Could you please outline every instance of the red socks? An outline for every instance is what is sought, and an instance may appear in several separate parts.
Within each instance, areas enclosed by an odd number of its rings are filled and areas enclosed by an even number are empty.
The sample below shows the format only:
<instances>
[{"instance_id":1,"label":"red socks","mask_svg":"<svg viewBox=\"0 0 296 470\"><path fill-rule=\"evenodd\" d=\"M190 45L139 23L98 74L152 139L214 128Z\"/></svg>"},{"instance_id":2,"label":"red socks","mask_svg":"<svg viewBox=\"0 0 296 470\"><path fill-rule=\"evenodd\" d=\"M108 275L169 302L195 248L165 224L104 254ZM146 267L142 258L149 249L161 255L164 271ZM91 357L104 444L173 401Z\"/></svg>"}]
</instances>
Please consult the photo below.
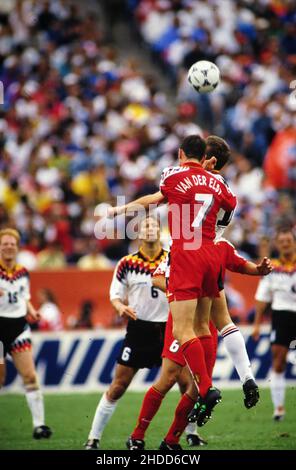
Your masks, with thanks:
<instances>
[{"instance_id":1,"label":"red socks","mask_svg":"<svg viewBox=\"0 0 296 470\"><path fill-rule=\"evenodd\" d=\"M188 423L188 418L187 420L188 415L193 408L195 403L189 396L185 393L181 398L176 408L174 420L164 440L169 444L178 444L180 437L185 429Z\"/></svg>"},{"instance_id":2,"label":"red socks","mask_svg":"<svg viewBox=\"0 0 296 470\"><path fill-rule=\"evenodd\" d=\"M163 395L154 388L152 386L145 395L140 412L137 423L136 427L131 435L132 439L143 440L145 435L146 430L150 424L151 421L157 412L160 406L163 399Z\"/></svg>"},{"instance_id":3,"label":"red socks","mask_svg":"<svg viewBox=\"0 0 296 470\"><path fill-rule=\"evenodd\" d=\"M211 386L212 385L211 380L208 374L204 355L204 351L200 340L196 337L186 342L181 346L181 350L187 364L193 376L194 380L198 387L201 397L204 397Z\"/></svg>"},{"instance_id":4,"label":"red socks","mask_svg":"<svg viewBox=\"0 0 296 470\"><path fill-rule=\"evenodd\" d=\"M209 377L213 378L212 377L213 369L215 364L216 356L215 350L214 339L211 335L206 335L202 336L198 336L201 343L204 353L205 361L207 370Z\"/></svg>"}]
</instances>

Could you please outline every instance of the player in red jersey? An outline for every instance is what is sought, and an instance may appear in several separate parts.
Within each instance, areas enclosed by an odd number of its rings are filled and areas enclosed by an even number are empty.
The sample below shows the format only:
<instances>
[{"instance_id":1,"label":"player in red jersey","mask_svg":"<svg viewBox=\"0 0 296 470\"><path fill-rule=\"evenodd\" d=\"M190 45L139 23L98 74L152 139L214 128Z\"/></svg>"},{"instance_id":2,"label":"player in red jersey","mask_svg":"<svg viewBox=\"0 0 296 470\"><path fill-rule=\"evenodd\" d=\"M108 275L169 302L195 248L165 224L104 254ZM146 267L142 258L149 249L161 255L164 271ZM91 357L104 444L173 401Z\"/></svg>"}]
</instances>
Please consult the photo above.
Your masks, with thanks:
<instances>
[{"instance_id":1,"label":"player in red jersey","mask_svg":"<svg viewBox=\"0 0 296 470\"><path fill-rule=\"evenodd\" d=\"M236 205L236 199L223 181L203 169L202 164L205 160L206 143L200 136L195 135L184 138L179 150L179 158L180 166L168 169L163 172L160 184L160 190L169 202L169 226L172 239L171 258L171 268L168 289L168 294L173 320L173 335L179 343L182 354L202 398L202 408L204 423L210 417L212 409L221 399L220 391L212 386L211 378L208 374L206 366L205 355L213 362L214 350L209 328L210 308L211 302L208 309L198 309L199 300L202 296L211 299L219 296L219 290L218 283L222 268L219 256L214 245L216 223L219 210L232 211ZM200 337L206 338L205 342L201 344Z\"/></svg>"},{"instance_id":2,"label":"player in red jersey","mask_svg":"<svg viewBox=\"0 0 296 470\"><path fill-rule=\"evenodd\" d=\"M137 425L128 441L128 448L133 450L138 448L139 443L143 449L145 433L151 421L157 412L165 395L176 382L180 373L184 370L185 362L178 343L173 336L172 329L172 318L170 313L166 327L164 348L162 353L163 361L160 377L147 392L144 398ZM270 260L264 259L260 264L256 265L239 256L233 246L227 240L222 239L216 243L222 263L223 269L221 280L223 284L226 269L244 274L255 275L267 275L271 272ZM196 390L193 383L189 384L186 392L182 397L176 409L174 420L166 436L162 442L160 448L162 450L180 450L179 440L187 424L187 417L196 399ZM154 286L164 291L166 290L165 274L167 276L168 272L163 262L157 269L153 276L153 282ZM214 299L211 312L216 319L216 310L224 310L224 316L229 316L224 291L221 291L221 295L219 299ZM217 331L211 320L210 325L210 329L217 347ZM190 439L196 436L195 443L201 445L206 443L198 436L191 435ZM212 371L214 364L207 364L209 375L212 375ZM187 439L187 442L191 445L191 441ZM153 392L153 400L150 399ZM203 304L207 301L202 300Z\"/></svg>"},{"instance_id":3,"label":"player in red jersey","mask_svg":"<svg viewBox=\"0 0 296 470\"><path fill-rule=\"evenodd\" d=\"M198 136L188 136L183 142L179 151L180 166L168 169L164 171L161 182L161 190L164 196L158 193L145 197L146 206L155 203L159 203L161 199L167 199L170 205L169 222L173 241L172 254L172 275L170 279L169 292L172 302L172 312L174 319L175 335L182 345L184 355L198 383L200 393L203 397L209 392L206 408L210 410L220 397L219 390L210 390L211 381L207 374L203 351L209 356L213 357L214 353L211 337L208 327L209 311L197 316L197 299L202 296L214 297L219 295L218 282L220 267L219 257L215 257L212 248L217 217L221 208L231 213L235 207L236 199L229 190L224 181L204 170L201 165L205 160L205 141ZM110 215L118 214L137 207L143 201L140 199L132 203L112 210ZM194 324L202 343L196 338L193 326Z\"/></svg>"}]
</instances>

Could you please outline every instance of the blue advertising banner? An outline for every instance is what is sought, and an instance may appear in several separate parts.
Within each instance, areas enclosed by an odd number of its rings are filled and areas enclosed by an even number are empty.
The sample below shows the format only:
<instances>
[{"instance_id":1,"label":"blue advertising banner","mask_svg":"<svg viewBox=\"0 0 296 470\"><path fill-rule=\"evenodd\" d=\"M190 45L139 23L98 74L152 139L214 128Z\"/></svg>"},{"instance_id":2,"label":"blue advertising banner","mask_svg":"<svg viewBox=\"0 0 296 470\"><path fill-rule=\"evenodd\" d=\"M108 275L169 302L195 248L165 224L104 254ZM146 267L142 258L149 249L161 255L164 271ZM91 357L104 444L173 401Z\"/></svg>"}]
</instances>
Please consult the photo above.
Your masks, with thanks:
<instances>
[{"instance_id":1,"label":"blue advertising banner","mask_svg":"<svg viewBox=\"0 0 296 470\"><path fill-rule=\"evenodd\" d=\"M84 331L49 333L33 333L33 343L35 360L40 382L44 391L64 392L86 392L104 390L111 381L124 334L124 330L84 330ZM270 368L270 352L269 327L262 328L262 333L258 343L252 340L250 327L242 327L241 330L244 336L255 376L259 384L268 386L268 379ZM216 363L213 376L215 385L223 388L240 387L238 377L230 359L225 351L222 339L220 337ZM158 373L158 368L150 370L144 369L138 372L130 388L135 391L146 390L155 379ZM7 363L6 385L4 391L18 392L22 390L21 380L8 356ZM296 348L290 350L286 377L289 383L296 385Z\"/></svg>"}]
</instances>

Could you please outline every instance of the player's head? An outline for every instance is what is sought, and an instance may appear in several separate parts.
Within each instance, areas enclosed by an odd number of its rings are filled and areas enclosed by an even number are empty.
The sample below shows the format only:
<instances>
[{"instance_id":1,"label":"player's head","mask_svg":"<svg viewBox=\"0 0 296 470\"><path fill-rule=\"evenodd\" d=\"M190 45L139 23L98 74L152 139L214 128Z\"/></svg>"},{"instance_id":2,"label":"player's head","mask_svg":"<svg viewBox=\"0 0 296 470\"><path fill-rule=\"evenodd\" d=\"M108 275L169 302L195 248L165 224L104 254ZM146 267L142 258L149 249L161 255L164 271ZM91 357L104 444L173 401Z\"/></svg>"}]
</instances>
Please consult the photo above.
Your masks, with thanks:
<instances>
[{"instance_id":1,"label":"player's head","mask_svg":"<svg viewBox=\"0 0 296 470\"><path fill-rule=\"evenodd\" d=\"M148 215L140 222L139 229L139 239L143 242L150 243L154 243L160 240L160 227L159 222L156 217L149 215Z\"/></svg>"},{"instance_id":2,"label":"player's head","mask_svg":"<svg viewBox=\"0 0 296 470\"><path fill-rule=\"evenodd\" d=\"M188 160L195 160L201 163L204 161L205 157L206 143L204 139L200 136L196 134L197 135L190 135L185 138L182 142L180 146L178 155L180 163L184 163Z\"/></svg>"},{"instance_id":3,"label":"player's head","mask_svg":"<svg viewBox=\"0 0 296 470\"><path fill-rule=\"evenodd\" d=\"M18 231L14 229L8 228L0 230L0 258L5 262L10 262L15 261L18 252L20 240L20 235Z\"/></svg>"},{"instance_id":4,"label":"player's head","mask_svg":"<svg viewBox=\"0 0 296 470\"><path fill-rule=\"evenodd\" d=\"M223 167L229 160L231 154L229 146L225 140L215 135L211 135L206 138L206 158L209 159L212 157L215 157L217 161L215 165L215 170L220 171Z\"/></svg>"},{"instance_id":5,"label":"player's head","mask_svg":"<svg viewBox=\"0 0 296 470\"><path fill-rule=\"evenodd\" d=\"M279 252L280 257L288 257L292 256L295 252L296 247L295 238L295 234L294 234L292 229L288 227L282 227L284 228L280 228L277 232L276 239L276 245Z\"/></svg>"}]
</instances>

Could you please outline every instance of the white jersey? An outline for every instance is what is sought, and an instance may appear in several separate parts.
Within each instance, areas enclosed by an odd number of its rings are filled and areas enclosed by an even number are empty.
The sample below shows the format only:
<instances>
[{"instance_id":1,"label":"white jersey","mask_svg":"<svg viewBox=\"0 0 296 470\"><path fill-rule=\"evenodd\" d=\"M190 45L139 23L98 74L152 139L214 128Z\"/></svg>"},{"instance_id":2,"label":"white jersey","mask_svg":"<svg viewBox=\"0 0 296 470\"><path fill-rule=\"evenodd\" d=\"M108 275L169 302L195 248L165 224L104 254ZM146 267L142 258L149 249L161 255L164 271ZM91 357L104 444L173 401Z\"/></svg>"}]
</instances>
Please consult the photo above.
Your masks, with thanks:
<instances>
[{"instance_id":1,"label":"white jersey","mask_svg":"<svg viewBox=\"0 0 296 470\"><path fill-rule=\"evenodd\" d=\"M152 285L152 274L159 265L167 256L167 251L162 249L154 259L148 259L140 249L137 253L125 256L119 261L115 269L110 289L110 301L118 298L122 301L127 300L128 304L135 310L138 319L146 321L157 322L166 322L168 317L169 308L166 295Z\"/></svg>"},{"instance_id":2,"label":"white jersey","mask_svg":"<svg viewBox=\"0 0 296 470\"><path fill-rule=\"evenodd\" d=\"M12 272L8 272L0 263L0 317L13 318L17 318L25 316L27 313L27 301L30 300L30 292L29 273L22 265L16 265Z\"/></svg>"},{"instance_id":3,"label":"white jersey","mask_svg":"<svg viewBox=\"0 0 296 470\"><path fill-rule=\"evenodd\" d=\"M284 263L279 259L272 260L272 264L274 268L271 273L260 280L256 293L255 300L270 303L272 310L279 311L283 311L296 312L296 255L294 259L291 263Z\"/></svg>"},{"instance_id":4,"label":"white jersey","mask_svg":"<svg viewBox=\"0 0 296 470\"><path fill-rule=\"evenodd\" d=\"M217 218L215 230L216 234L215 241L217 241L222 238L224 231L226 228L230 223L233 217L234 211L225 211L225 210L221 208L217 214ZM220 181L229 188L229 187L226 181L223 176L217 173L213 173L213 176Z\"/></svg>"}]
</instances>

